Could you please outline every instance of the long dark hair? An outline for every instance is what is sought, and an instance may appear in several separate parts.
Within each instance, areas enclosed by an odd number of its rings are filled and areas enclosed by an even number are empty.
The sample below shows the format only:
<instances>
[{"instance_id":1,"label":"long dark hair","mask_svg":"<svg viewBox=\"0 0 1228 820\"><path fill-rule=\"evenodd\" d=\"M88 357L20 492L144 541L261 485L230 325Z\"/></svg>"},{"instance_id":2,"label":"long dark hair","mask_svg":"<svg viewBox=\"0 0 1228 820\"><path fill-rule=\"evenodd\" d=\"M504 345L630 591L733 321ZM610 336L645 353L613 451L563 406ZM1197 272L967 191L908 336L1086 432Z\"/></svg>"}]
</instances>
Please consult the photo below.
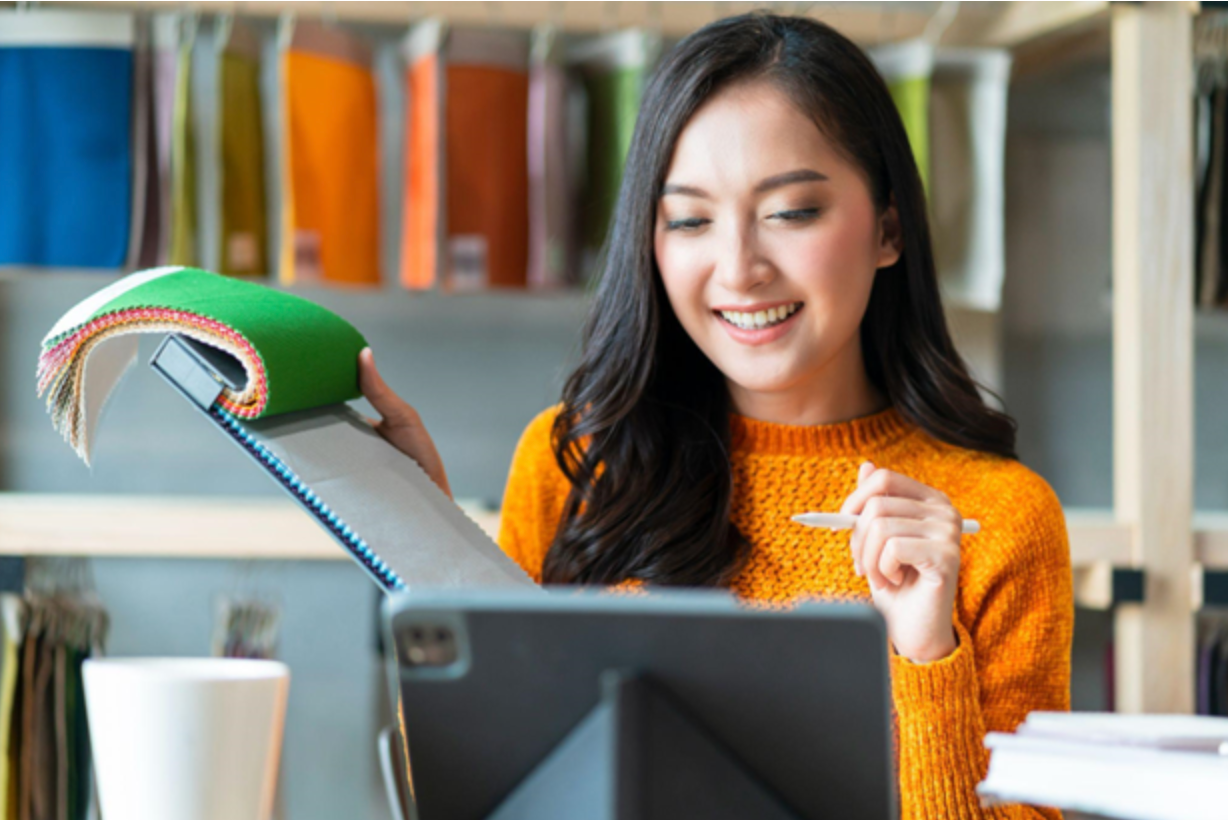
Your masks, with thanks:
<instances>
[{"instance_id":1,"label":"long dark hair","mask_svg":"<svg viewBox=\"0 0 1228 820\"><path fill-rule=\"evenodd\" d=\"M645 90L605 251L603 270L584 331L582 361L567 381L553 431L554 455L573 487L542 571L546 583L611 584L633 578L660 585L709 586L727 582L745 559L749 546L731 522L730 401L724 377L686 334L669 305L655 261L653 240L658 201L678 135L699 106L717 91L739 81L766 80L778 86L864 172L880 215L894 200L902 229L902 253L896 265L878 271L860 331L867 375L902 416L938 439L964 447L1015 458L1015 422L986 404L950 338L938 291L922 184L904 128L885 83L861 49L831 28L812 19L756 13L716 21L686 38L665 57Z\"/></svg>"}]
</instances>

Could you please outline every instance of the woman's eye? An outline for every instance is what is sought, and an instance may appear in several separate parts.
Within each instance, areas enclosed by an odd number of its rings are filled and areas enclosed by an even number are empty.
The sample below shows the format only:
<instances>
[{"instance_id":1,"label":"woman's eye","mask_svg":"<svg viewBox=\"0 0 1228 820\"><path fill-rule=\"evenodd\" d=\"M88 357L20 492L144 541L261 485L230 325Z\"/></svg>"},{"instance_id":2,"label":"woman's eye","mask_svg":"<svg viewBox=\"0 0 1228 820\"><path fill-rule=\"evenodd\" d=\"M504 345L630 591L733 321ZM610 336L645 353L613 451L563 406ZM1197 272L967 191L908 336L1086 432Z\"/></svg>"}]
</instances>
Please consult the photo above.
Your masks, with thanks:
<instances>
[{"instance_id":1,"label":"woman's eye","mask_svg":"<svg viewBox=\"0 0 1228 820\"><path fill-rule=\"evenodd\" d=\"M773 219L778 219L785 222L803 222L817 217L819 210L818 208L808 208L804 209L800 209L781 211L773 214L768 218Z\"/></svg>"},{"instance_id":2,"label":"woman's eye","mask_svg":"<svg viewBox=\"0 0 1228 820\"><path fill-rule=\"evenodd\" d=\"M686 231L695 230L709 223L710 220L702 218L689 218L685 219L671 220L666 222L666 230L671 231Z\"/></svg>"}]
</instances>

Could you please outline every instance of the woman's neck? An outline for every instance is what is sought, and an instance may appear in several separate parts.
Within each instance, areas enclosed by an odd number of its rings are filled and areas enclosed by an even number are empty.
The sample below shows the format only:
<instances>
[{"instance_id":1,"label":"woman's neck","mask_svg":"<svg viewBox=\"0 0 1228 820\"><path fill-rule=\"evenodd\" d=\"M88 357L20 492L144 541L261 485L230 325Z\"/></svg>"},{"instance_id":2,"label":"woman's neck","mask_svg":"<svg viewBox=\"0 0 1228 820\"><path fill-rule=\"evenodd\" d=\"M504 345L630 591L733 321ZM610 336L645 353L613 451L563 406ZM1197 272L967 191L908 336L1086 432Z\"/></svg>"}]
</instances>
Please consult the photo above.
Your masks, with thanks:
<instances>
[{"instance_id":1,"label":"woman's neck","mask_svg":"<svg viewBox=\"0 0 1228 820\"><path fill-rule=\"evenodd\" d=\"M797 387L779 391L759 392L749 390L727 380L734 412L746 417L778 424L808 426L837 423L867 416L887 409L891 403L870 381L866 373L859 344L854 343L853 349L831 361L821 372Z\"/></svg>"}]
</instances>

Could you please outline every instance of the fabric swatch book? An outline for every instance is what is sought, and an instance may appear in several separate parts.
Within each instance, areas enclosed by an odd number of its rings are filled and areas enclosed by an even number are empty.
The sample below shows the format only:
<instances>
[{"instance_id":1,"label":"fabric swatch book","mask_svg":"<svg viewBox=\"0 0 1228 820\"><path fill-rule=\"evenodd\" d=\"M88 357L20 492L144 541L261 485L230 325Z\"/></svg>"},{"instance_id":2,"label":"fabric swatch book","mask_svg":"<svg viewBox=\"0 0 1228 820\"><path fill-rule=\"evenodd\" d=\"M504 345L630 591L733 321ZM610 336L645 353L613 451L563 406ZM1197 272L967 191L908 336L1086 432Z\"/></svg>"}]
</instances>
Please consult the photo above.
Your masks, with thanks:
<instances>
[{"instance_id":1,"label":"fabric swatch book","mask_svg":"<svg viewBox=\"0 0 1228 820\"><path fill-rule=\"evenodd\" d=\"M976 789L988 804L1024 803L1124 820L1219 820L1228 815L1228 718L1186 715L1032 712L1013 734L989 732L984 743L992 752L986 779Z\"/></svg>"},{"instance_id":2,"label":"fabric swatch book","mask_svg":"<svg viewBox=\"0 0 1228 820\"><path fill-rule=\"evenodd\" d=\"M138 334L166 334L150 364L324 528L385 592L414 587L480 587L533 586L532 582L466 514L434 484L418 464L387 443L346 402L359 397L357 356L366 343L361 334L341 317L305 299L249 282L190 268L165 267L128 275L71 308L44 337L37 383L56 428L87 464L103 408L138 355Z\"/></svg>"}]
</instances>

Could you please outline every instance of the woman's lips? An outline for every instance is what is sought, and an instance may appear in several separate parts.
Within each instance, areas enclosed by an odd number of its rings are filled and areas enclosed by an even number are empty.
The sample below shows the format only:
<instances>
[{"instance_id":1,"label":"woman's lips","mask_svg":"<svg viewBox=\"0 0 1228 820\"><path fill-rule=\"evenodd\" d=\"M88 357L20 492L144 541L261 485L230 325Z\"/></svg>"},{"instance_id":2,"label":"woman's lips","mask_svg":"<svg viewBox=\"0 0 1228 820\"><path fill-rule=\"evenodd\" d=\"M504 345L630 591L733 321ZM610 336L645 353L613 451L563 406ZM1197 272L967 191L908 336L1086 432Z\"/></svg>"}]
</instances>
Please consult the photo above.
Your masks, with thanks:
<instances>
[{"instance_id":1,"label":"woman's lips","mask_svg":"<svg viewBox=\"0 0 1228 820\"><path fill-rule=\"evenodd\" d=\"M727 321L718 313L713 314L716 320L733 339L739 343L754 346L768 344L777 340L787 333L796 322L797 317L804 311L803 304L782 322L765 328L747 329L736 326Z\"/></svg>"}]
</instances>

